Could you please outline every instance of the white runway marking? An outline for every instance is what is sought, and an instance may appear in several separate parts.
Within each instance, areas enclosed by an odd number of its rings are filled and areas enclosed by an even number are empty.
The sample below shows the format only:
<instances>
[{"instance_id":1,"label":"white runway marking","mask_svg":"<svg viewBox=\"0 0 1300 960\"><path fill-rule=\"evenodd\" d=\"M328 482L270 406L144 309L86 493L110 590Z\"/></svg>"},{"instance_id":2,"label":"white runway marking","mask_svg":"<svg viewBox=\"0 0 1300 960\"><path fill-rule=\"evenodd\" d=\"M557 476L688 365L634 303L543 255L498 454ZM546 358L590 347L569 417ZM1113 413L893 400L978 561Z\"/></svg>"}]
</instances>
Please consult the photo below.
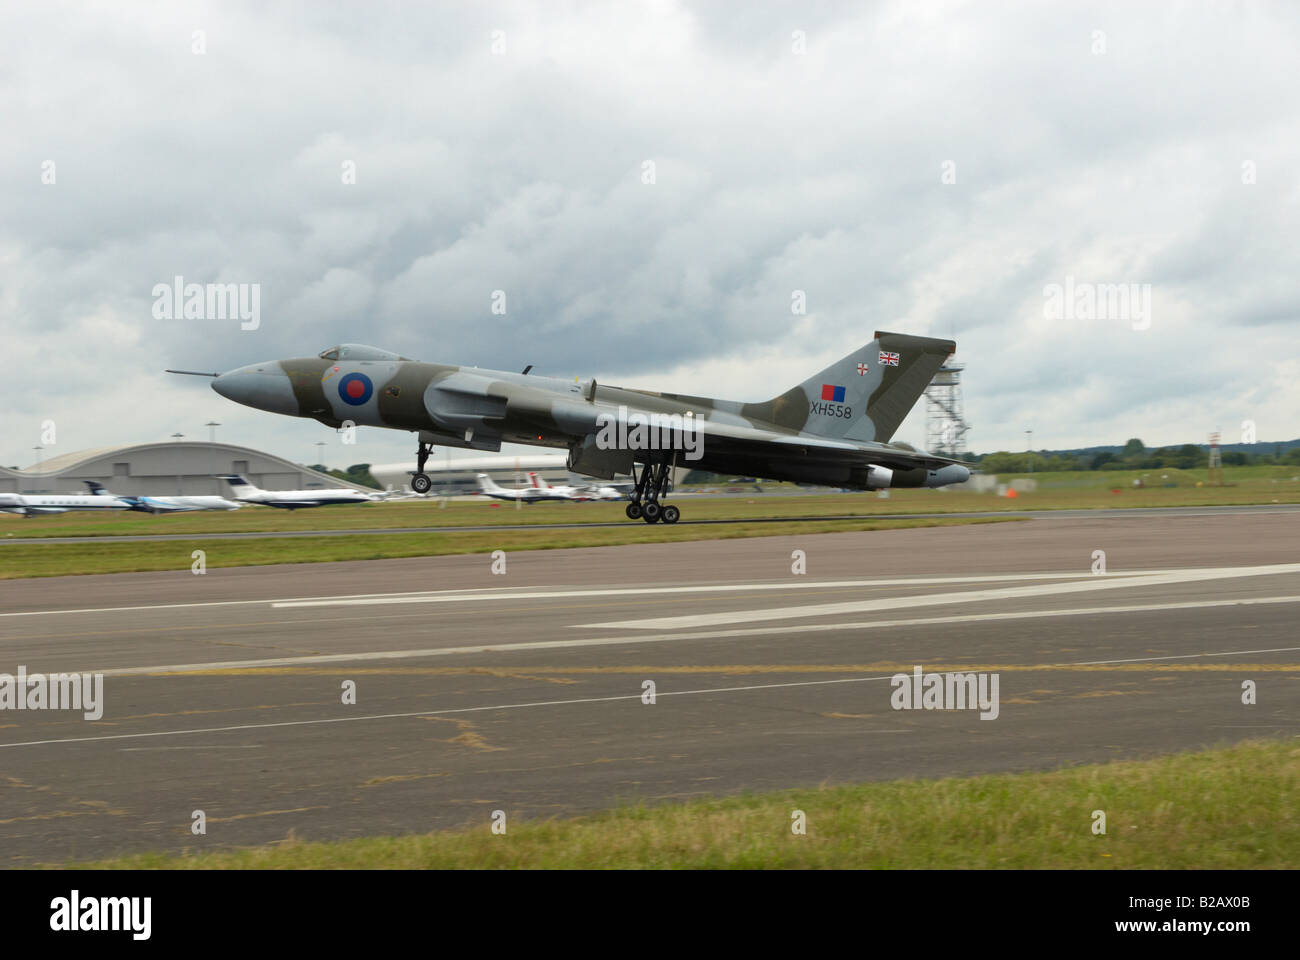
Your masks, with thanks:
<instances>
[{"instance_id":1,"label":"white runway marking","mask_svg":"<svg viewBox=\"0 0 1300 960\"><path fill-rule=\"evenodd\" d=\"M87 737L53 739L0 744L0 748L123 740L186 735L201 733L218 733L388 719L398 719L479 712L640 700L642 692L626 695L489 705L387 714L234 725L222 727L144 732ZM680 691L657 691L656 697L703 695L891 680L894 674L887 675L735 686L724 688L708 688ZM1112 662L1147 662L1184 658L1159 656L1126 661L1087 661L1057 664L1053 666L1086 666ZM1283 650L1295 650L1300 648L1278 648L1272 651L1232 651L1199 654L1190 656L1224 656Z\"/></svg>"},{"instance_id":2,"label":"white runway marking","mask_svg":"<svg viewBox=\"0 0 1300 960\"><path fill-rule=\"evenodd\" d=\"M484 596L471 591L452 591L411 594L388 594L324 599L272 601L273 608L451 602L484 599L500 600L683 594L718 592L739 592L821 588L885 588L895 586L929 585L992 582L1013 582L1027 580L1062 580L1086 578L1090 575L1085 572L910 578L882 580L856 580L824 581L797 579L769 582L697 585L639 586L569 589L542 589L514 592L505 592ZM1127 572L1113 576L1142 576L1144 572Z\"/></svg>"},{"instance_id":3,"label":"white runway marking","mask_svg":"<svg viewBox=\"0 0 1300 960\"><path fill-rule=\"evenodd\" d=\"M234 749L262 749L263 745L226 744L228 745L194 745L170 747L123 747L120 752L151 752L174 751L187 751L211 749L229 750Z\"/></svg>"},{"instance_id":4,"label":"white runway marking","mask_svg":"<svg viewBox=\"0 0 1300 960\"><path fill-rule=\"evenodd\" d=\"M198 733L213 733L387 719L398 719L475 712L598 703L632 700L641 700L642 692L632 694L606 697L493 705L354 717L325 718L185 730L160 731L88 737L54 739L0 744L0 748L104 741L182 735ZM807 686L866 682L876 680L889 680L889 676L810 681L679 691L657 691L656 697L683 696Z\"/></svg>"},{"instance_id":5,"label":"white runway marking","mask_svg":"<svg viewBox=\"0 0 1300 960\"><path fill-rule=\"evenodd\" d=\"M559 598L606 595L613 596L668 593L733 592L820 588L884 588L899 586L1038 580L1068 580L1090 577L1087 572L1042 572L975 576L892 578L827 581L796 579L778 581L659 586L630 585L622 587L570 589L537 587L520 589L507 587L288 598L238 600L4 612L0 618L175 610L246 605L268 605L272 607L321 606L367 604L493 601L515 599ZM1131 577L1176 572L1166 570L1109 572L1106 577Z\"/></svg>"},{"instance_id":6,"label":"white runway marking","mask_svg":"<svg viewBox=\"0 0 1300 960\"><path fill-rule=\"evenodd\" d=\"M1098 576L1083 580L1027 586L807 605L627 620L578 625L575 629L605 629L672 630L740 623L871 612L884 610L1026 598L1134 587L1168 585L1210 580L1286 574L1300 572L1300 563L1260 566L1188 569L1120 578Z\"/></svg>"},{"instance_id":7,"label":"white runway marking","mask_svg":"<svg viewBox=\"0 0 1300 960\"><path fill-rule=\"evenodd\" d=\"M1208 652L1180 655L1169 655L1154 657L1115 659L1082 662L1077 665L1099 665L1144 662L1159 660L1188 659L1193 658L1249 655L1282 652L1293 652L1300 651L1300 647L1286 647L1284 648L1270 648L1247 650L1216 652ZM1300 664L1296 664L1296 669L1300 671Z\"/></svg>"},{"instance_id":8,"label":"white runway marking","mask_svg":"<svg viewBox=\"0 0 1300 960\"><path fill-rule=\"evenodd\" d=\"M698 640L730 639L777 634L785 635L843 630L861 630L942 625L973 622L1116 614L1184 609L1198 609L1300 602L1300 595L1276 597L1086 608L975 614L938 617L802 625L776 624L762 627L652 635L627 634L618 636L449 647L363 652L137 667L83 670L77 672L121 676L200 672L205 671L425 658L450 655L509 652ZM1300 649L1296 647L1252 652L1275 652Z\"/></svg>"}]
</instances>

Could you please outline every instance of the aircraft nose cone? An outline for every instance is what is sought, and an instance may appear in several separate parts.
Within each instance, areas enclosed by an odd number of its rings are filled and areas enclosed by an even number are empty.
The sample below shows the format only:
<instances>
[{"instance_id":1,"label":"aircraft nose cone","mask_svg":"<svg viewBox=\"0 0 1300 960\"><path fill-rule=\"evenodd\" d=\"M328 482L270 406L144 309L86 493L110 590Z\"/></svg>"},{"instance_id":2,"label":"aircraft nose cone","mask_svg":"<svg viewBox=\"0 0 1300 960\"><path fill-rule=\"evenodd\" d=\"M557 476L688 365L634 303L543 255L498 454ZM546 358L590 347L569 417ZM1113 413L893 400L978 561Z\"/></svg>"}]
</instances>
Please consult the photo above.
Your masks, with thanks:
<instances>
[{"instance_id":1,"label":"aircraft nose cone","mask_svg":"<svg viewBox=\"0 0 1300 960\"><path fill-rule=\"evenodd\" d=\"M237 390L234 385L238 377L237 373L229 372L218 376L212 380L211 385L212 389L224 398L240 402L237 395Z\"/></svg>"},{"instance_id":2,"label":"aircraft nose cone","mask_svg":"<svg viewBox=\"0 0 1300 960\"><path fill-rule=\"evenodd\" d=\"M211 385L213 390L227 399L255 408L282 414L295 415L299 413L298 404L288 377L275 362L251 365L227 372L213 379Z\"/></svg>"}]
</instances>

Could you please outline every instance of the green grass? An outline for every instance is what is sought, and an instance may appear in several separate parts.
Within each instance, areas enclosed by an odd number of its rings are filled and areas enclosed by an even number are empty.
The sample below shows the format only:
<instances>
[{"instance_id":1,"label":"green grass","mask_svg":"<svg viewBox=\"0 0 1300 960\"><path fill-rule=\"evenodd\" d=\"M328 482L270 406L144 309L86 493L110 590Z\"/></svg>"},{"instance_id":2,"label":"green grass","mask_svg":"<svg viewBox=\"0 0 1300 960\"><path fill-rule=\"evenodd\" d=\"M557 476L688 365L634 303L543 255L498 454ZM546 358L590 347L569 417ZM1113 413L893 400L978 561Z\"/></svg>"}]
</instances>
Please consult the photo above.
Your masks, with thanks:
<instances>
[{"instance_id":1,"label":"green grass","mask_svg":"<svg viewBox=\"0 0 1300 960\"><path fill-rule=\"evenodd\" d=\"M829 532L859 531L1013 521L1019 518L958 518L898 519L866 517L848 521L737 524L722 526L666 526L627 521L616 527L492 531L468 529L452 532L279 537L238 540L194 540L81 543L12 544L0 546L0 579L191 569L193 551L202 550L207 568L486 553L496 550L514 551L741 538Z\"/></svg>"},{"instance_id":2,"label":"green grass","mask_svg":"<svg viewBox=\"0 0 1300 960\"><path fill-rule=\"evenodd\" d=\"M271 846L179 855L147 854L81 864L94 869L545 868L1129 868L1194 869L1293 868L1300 865L1300 740L1247 741L1231 747L1144 760L1075 767L1056 771L825 787L649 807L622 808L572 820L521 821L510 816L506 835L491 835L487 820L460 830L320 843L290 839ZM797 808L807 815L807 835L793 836L790 817ZM1106 835L1092 834L1093 810L1106 812Z\"/></svg>"},{"instance_id":3,"label":"green grass","mask_svg":"<svg viewBox=\"0 0 1300 960\"><path fill-rule=\"evenodd\" d=\"M724 485L684 489L738 490L747 495L727 497L685 497L678 500L686 520L718 519L722 520L849 515L875 517L903 513L960 512L1289 503L1300 503L1300 468L1290 467L1225 467L1226 487L1204 487L1205 471L1101 471L1000 475L1002 481L1031 476L1040 489L1015 498L953 490L894 490L886 500L869 493L780 496L796 488L788 484L764 485L765 493ZM232 513L197 513L156 516L127 512L104 514L75 513L29 519L0 513L0 537L52 537L376 529L425 527L614 522L625 521L622 502L537 504L520 508L496 502L428 500L317 508L292 512L263 507L248 507ZM1134 488L1133 480L1142 479L1145 487Z\"/></svg>"}]
</instances>

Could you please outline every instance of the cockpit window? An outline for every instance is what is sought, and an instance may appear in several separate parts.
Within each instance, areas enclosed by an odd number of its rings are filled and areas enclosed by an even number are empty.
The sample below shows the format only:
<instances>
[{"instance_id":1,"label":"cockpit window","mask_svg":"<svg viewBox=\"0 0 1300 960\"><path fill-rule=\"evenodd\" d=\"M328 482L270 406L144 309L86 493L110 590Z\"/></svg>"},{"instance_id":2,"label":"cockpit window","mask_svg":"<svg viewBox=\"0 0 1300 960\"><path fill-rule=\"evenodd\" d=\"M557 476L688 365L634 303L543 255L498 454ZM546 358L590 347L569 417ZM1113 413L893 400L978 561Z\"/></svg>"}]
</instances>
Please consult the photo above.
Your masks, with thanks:
<instances>
[{"instance_id":1,"label":"cockpit window","mask_svg":"<svg viewBox=\"0 0 1300 960\"><path fill-rule=\"evenodd\" d=\"M359 361L395 361L408 359L397 354L371 346L362 344L344 343L318 354L321 358L336 362L340 360Z\"/></svg>"}]
</instances>

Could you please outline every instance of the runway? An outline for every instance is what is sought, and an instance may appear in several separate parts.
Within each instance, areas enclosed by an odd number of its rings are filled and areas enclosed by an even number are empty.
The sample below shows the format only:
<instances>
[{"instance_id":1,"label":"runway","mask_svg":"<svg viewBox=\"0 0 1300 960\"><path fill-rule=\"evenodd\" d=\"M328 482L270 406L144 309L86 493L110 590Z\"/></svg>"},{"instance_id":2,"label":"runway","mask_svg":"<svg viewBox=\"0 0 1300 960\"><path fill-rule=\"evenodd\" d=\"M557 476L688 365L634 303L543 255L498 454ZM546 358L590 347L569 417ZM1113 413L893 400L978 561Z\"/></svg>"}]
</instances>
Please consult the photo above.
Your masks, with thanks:
<instances>
[{"instance_id":1,"label":"runway","mask_svg":"<svg viewBox=\"0 0 1300 960\"><path fill-rule=\"evenodd\" d=\"M487 825L494 809L516 819L569 816L623 802L663 802L749 790L806 789L814 811L818 784L1029 769L1149 755L1266 735L1300 736L1299 514L1218 509L1209 513L1120 511L1001 524L512 553L500 575L487 555L64 578L0 582L0 671L103 673L103 718L89 721L76 711L0 710L0 830L6 866L20 866L151 850L177 851L301 838L321 839ZM978 711L893 710L890 677L915 666L996 674L1001 698L996 719L981 720ZM1244 680L1257 683L1257 704L1241 703ZM195 810L206 814L206 835L190 833ZM795 551L803 552L807 573L792 573ZM355 683L356 703L341 703L347 682Z\"/></svg>"},{"instance_id":2,"label":"runway","mask_svg":"<svg viewBox=\"0 0 1300 960\"><path fill-rule=\"evenodd\" d=\"M930 513L867 513L850 515L774 517L692 520L685 518L688 508L683 508L684 519L677 525L724 526L739 524L820 523L839 521L860 521L866 518L906 520L1003 518L1092 520L1100 518L1171 516L1194 518L1214 516L1277 514L1300 516L1300 505L1270 504L1193 507L1099 509L1075 509ZM386 528L336 529L325 528L308 530L87 536L0 537L0 544L94 543L250 539L428 533L559 530L619 527L639 521L590 522L476 525L411 526Z\"/></svg>"}]
</instances>

